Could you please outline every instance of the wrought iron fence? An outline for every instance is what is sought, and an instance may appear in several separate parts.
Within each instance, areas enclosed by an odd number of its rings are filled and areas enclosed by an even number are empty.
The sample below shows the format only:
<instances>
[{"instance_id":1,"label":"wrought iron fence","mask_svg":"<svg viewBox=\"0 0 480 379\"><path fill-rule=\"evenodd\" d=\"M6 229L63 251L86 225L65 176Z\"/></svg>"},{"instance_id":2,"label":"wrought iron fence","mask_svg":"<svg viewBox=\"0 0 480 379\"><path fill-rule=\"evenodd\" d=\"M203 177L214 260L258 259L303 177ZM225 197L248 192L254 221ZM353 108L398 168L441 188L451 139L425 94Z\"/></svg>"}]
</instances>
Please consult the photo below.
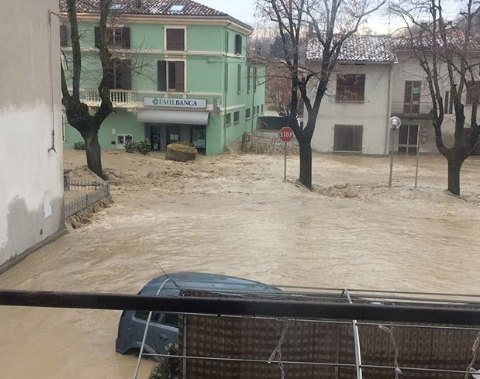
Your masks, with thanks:
<instances>
[{"instance_id":1,"label":"wrought iron fence","mask_svg":"<svg viewBox=\"0 0 480 379\"><path fill-rule=\"evenodd\" d=\"M110 196L110 191L109 184L106 182L101 183L93 182L75 182L69 181L69 190L86 191L85 194L75 199L64 204L64 215L66 219L87 208L107 197Z\"/></svg>"}]
</instances>

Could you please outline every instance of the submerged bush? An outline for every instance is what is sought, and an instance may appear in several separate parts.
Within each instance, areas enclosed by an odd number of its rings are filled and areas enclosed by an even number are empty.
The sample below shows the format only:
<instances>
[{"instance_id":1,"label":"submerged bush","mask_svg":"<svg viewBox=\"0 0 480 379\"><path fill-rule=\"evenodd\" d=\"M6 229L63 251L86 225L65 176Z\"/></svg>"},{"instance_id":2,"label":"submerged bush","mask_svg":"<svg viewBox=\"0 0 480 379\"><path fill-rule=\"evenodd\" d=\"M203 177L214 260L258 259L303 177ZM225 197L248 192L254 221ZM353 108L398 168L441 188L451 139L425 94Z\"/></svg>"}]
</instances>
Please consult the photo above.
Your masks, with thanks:
<instances>
[{"instance_id":1,"label":"submerged bush","mask_svg":"<svg viewBox=\"0 0 480 379\"><path fill-rule=\"evenodd\" d=\"M73 144L73 149L76 150L86 150L86 147L84 142L77 142Z\"/></svg>"},{"instance_id":2,"label":"submerged bush","mask_svg":"<svg viewBox=\"0 0 480 379\"><path fill-rule=\"evenodd\" d=\"M137 151L137 146L136 142L130 141L126 142L125 142L124 146L127 153L133 153Z\"/></svg>"}]
</instances>

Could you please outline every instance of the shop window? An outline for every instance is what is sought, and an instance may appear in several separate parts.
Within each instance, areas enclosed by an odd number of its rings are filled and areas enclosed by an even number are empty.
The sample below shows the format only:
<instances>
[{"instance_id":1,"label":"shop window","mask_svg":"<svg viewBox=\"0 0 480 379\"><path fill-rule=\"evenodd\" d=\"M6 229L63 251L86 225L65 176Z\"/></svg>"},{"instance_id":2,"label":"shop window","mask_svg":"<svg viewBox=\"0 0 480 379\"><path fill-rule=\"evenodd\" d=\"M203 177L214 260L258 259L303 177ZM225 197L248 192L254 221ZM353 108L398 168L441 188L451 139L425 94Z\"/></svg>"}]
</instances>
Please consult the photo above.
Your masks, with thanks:
<instances>
[{"instance_id":1,"label":"shop window","mask_svg":"<svg viewBox=\"0 0 480 379\"><path fill-rule=\"evenodd\" d=\"M123 48L127 49L130 48L130 27L114 27L112 28L107 28L107 32L108 44L109 47L118 48ZM95 47L99 48L100 44L100 29L97 25L95 28Z\"/></svg>"},{"instance_id":2,"label":"shop window","mask_svg":"<svg viewBox=\"0 0 480 379\"><path fill-rule=\"evenodd\" d=\"M234 123L239 123L240 119L240 113L241 112L237 111L235 112L234 113Z\"/></svg>"},{"instance_id":3,"label":"shop window","mask_svg":"<svg viewBox=\"0 0 480 379\"><path fill-rule=\"evenodd\" d=\"M157 87L160 92L170 91L177 92L185 92L185 61L158 61L157 68L157 77L158 83Z\"/></svg>"},{"instance_id":4,"label":"shop window","mask_svg":"<svg viewBox=\"0 0 480 379\"><path fill-rule=\"evenodd\" d=\"M185 49L185 29L167 29L166 32L166 44L167 50L182 51L186 50Z\"/></svg>"},{"instance_id":5,"label":"shop window","mask_svg":"<svg viewBox=\"0 0 480 379\"><path fill-rule=\"evenodd\" d=\"M226 118L225 123L227 126L231 124L231 115L229 112L227 115L226 113Z\"/></svg>"},{"instance_id":6,"label":"shop window","mask_svg":"<svg viewBox=\"0 0 480 379\"><path fill-rule=\"evenodd\" d=\"M251 110L249 107L247 110L246 108L245 115L245 119L247 119L247 120L251 118Z\"/></svg>"},{"instance_id":7,"label":"shop window","mask_svg":"<svg viewBox=\"0 0 480 379\"><path fill-rule=\"evenodd\" d=\"M359 125L335 125L334 134L334 151L343 152L362 152L363 132L363 127Z\"/></svg>"},{"instance_id":8,"label":"shop window","mask_svg":"<svg viewBox=\"0 0 480 379\"><path fill-rule=\"evenodd\" d=\"M364 102L365 82L365 74L346 74L344 75L338 75L337 77L336 100L343 102Z\"/></svg>"},{"instance_id":9,"label":"shop window","mask_svg":"<svg viewBox=\"0 0 480 379\"><path fill-rule=\"evenodd\" d=\"M126 60L114 59L112 62L112 69L110 73L107 77L107 82L110 89L115 89L132 90L132 79L131 60Z\"/></svg>"},{"instance_id":10,"label":"shop window","mask_svg":"<svg viewBox=\"0 0 480 379\"><path fill-rule=\"evenodd\" d=\"M242 54L242 37L240 34L236 34L235 37L235 54L240 55Z\"/></svg>"}]
</instances>

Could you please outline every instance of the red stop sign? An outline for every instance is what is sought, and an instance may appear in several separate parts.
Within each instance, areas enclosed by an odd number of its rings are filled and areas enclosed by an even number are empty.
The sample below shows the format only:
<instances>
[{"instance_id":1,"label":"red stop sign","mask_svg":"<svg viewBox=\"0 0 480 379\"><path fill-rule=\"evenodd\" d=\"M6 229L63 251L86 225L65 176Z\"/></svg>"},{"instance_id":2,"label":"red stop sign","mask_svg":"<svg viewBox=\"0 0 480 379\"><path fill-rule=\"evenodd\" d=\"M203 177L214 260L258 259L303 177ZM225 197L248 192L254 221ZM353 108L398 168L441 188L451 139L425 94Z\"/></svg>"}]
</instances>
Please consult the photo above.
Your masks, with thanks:
<instances>
[{"instance_id":1,"label":"red stop sign","mask_svg":"<svg viewBox=\"0 0 480 379\"><path fill-rule=\"evenodd\" d=\"M292 129L289 127L283 127L279 132L279 136L282 141L287 142L291 141L294 137L294 133Z\"/></svg>"}]
</instances>

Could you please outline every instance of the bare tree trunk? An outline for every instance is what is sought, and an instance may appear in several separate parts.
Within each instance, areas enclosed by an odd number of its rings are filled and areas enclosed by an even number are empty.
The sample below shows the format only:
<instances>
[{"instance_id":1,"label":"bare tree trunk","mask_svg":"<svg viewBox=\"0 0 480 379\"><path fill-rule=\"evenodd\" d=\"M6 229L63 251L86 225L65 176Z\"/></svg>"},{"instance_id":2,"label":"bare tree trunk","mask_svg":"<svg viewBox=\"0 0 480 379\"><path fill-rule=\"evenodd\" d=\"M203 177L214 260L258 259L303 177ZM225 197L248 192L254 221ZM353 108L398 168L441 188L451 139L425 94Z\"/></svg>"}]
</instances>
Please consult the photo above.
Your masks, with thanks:
<instances>
[{"instance_id":1,"label":"bare tree trunk","mask_svg":"<svg viewBox=\"0 0 480 379\"><path fill-rule=\"evenodd\" d=\"M461 168L463 164L464 160L460 157L459 157L453 152L447 157L448 163L448 191L455 195L460 196L460 178Z\"/></svg>"},{"instance_id":2,"label":"bare tree trunk","mask_svg":"<svg viewBox=\"0 0 480 379\"><path fill-rule=\"evenodd\" d=\"M98 137L98 132L90 131L83 134L83 139L84 137L85 144L87 163L88 168L96 174L103 179L105 179L103 172L101 160L101 148Z\"/></svg>"},{"instance_id":3,"label":"bare tree trunk","mask_svg":"<svg viewBox=\"0 0 480 379\"><path fill-rule=\"evenodd\" d=\"M312 154L311 143L303 138L299 138L300 156L300 181L303 185L309 189L312 189Z\"/></svg>"}]
</instances>

